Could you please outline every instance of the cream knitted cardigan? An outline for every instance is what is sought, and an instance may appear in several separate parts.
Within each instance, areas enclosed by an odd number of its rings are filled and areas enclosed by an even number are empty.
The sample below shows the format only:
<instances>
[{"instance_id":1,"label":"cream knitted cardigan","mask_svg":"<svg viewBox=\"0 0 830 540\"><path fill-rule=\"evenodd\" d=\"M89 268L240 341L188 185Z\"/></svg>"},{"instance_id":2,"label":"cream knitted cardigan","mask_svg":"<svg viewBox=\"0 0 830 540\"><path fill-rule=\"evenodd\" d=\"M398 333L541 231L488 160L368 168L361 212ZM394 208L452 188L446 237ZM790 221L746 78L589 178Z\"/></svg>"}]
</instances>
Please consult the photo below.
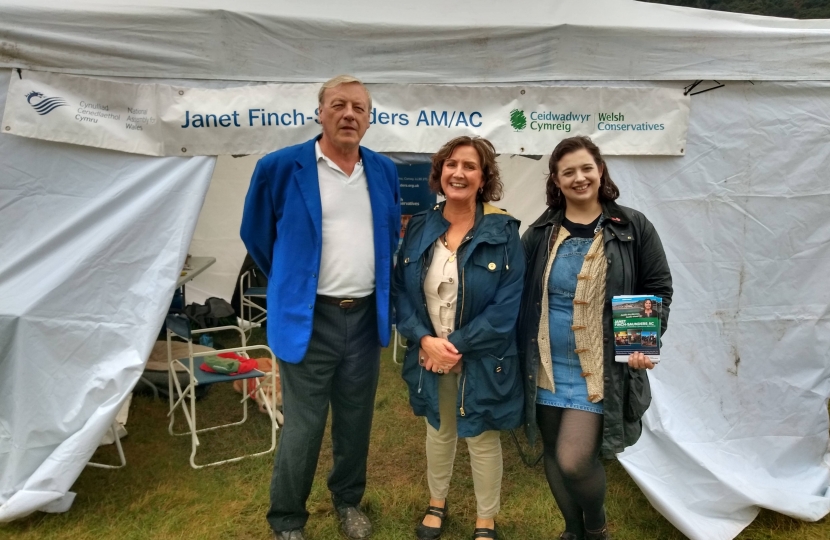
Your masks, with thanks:
<instances>
[{"instance_id":1,"label":"cream knitted cardigan","mask_svg":"<svg viewBox=\"0 0 830 540\"><path fill-rule=\"evenodd\" d=\"M574 306L572 329L575 335L576 349L582 370L582 375L586 380L589 402L596 403L603 399L603 336L602 319L605 300L605 289L607 266L604 251L603 235L601 231L595 235L577 278L577 285L573 302ZM548 280L558 248L571 234L564 227L558 227L559 231L550 252L543 281L541 316L538 337L540 356L539 372L537 378L538 386L551 391L555 391L555 383L553 377L549 325Z\"/></svg>"}]
</instances>

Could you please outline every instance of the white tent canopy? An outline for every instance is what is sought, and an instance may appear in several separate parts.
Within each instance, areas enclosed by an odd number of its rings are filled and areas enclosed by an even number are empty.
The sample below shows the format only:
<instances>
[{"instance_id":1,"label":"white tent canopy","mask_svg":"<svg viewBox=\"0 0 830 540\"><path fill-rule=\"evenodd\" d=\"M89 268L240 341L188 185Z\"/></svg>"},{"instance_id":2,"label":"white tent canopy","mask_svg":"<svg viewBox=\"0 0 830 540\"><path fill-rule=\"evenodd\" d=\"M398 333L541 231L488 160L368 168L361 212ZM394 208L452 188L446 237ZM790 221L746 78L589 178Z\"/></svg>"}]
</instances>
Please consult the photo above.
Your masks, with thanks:
<instances>
[{"instance_id":1,"label":"white tent canopy","mask_svg":"<svg viewBox=\"0 0 830 540\"><path fill-rule=\"evenodd\" d=\"M217 0L113 1L1 0L0 5L0 66L104 76L303 82L321 81L344 70L373 82L406 83L460 83L568 80L830 80L830 21L801 21L681 8L622 0L549 1L515 0L509 6L496 2L427 0L416 2L368 2L240 0L230 3Z\"/></svg>"},{"instance_id":2,"label":"white tent canopy","mask_svg":"<svg viewBox=\"0 0 830 540\"><path fill-rule=\"evenodd\" d=\"M683 86L699 79L727 81L726 87L694 96L684 157L613 157L608 166L622 193L621 202L645 212L662 236L675 281L675 297L661 365L650 374L654 395L641 441L619 458L655 506L688 537L704 540L733 538L763 507L813 521L830 512L827 398L830 394L830 288L823 286L830 271L830 190L825 173L830 163L830 21L797 21L684 9L620 0L537 2L366 2L358 7L343 2L236 1L229 7L216 2L57 2L0 0L0 67L222 88L260 81L311 82L347 71L370 83L505 84L531 83L572 86ZM161 323L201 211L221 215L225 228L207 215L191 246L221 245L230 260L241 256L236 235L240 210L214 204L212 195L238 206L253 159L221 158L208 194L215 157L153 158L0 134L0 521L12 520L37 510L63 511L72 504L69 490L135 382ZM543 210L541 179L547 162L501 155L507 196L500 204L527 224ZM0 71L0 109L4 104L12 70ZM31 400L30 388L45 388L46 399ZM234 263L221 270L232 277Z\"/></svg>"}]
</instances>

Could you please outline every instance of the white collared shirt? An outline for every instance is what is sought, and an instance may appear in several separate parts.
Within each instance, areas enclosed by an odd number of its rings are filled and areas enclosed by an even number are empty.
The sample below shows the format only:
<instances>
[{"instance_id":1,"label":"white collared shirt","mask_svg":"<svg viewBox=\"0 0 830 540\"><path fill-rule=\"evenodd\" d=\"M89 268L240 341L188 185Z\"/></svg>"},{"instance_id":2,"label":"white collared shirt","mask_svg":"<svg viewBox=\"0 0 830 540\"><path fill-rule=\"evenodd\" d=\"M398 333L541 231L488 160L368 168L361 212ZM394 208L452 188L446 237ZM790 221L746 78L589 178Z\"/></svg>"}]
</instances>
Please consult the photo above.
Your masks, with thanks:
<instances>
[{"instance_id":1,"label":"white collared shirt","mask_svg":"<svg viewBox=\"0 0 830 540\"><path fill-rule=\"evenodd\" d=\"M375 266L372 210L369 195L367 179L362 161L358 161L351 175L347 175L340 167L323 154L318 140L315 147L322 211L322 251L317 293L322 295L343 298L360 298L373 294L375 287Z\"/></svg>"}]
</instances>

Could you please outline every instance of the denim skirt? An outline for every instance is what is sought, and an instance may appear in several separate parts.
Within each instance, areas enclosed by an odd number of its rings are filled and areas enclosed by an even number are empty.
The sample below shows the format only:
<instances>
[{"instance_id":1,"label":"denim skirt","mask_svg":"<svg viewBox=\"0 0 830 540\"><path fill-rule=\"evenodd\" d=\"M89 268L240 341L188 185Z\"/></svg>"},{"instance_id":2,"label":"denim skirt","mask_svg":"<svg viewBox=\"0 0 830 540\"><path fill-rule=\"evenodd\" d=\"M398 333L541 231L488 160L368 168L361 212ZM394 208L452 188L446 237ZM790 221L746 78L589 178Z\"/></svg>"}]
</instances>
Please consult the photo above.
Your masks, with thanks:
<instances>
[{"instance_id":1,"label":"denim skirt","mask_svg":"<svg viewBox=\"0 0 830 540\"><path fill-rule=\"evenodd\" d=\"M603 414L603 402L593 403L588 401L587 385L583 376L578 354L574 352L576 346L574 333L571 327L573 323L573 304L577 283L577 275L581 270L585 256L590 248L594 238L568 238L559 246L550 274L548 284L549 322L552 365L555 393L541 387L537 388L536 404L582 410L598 414Z\"/></svg>"}]
</instances>

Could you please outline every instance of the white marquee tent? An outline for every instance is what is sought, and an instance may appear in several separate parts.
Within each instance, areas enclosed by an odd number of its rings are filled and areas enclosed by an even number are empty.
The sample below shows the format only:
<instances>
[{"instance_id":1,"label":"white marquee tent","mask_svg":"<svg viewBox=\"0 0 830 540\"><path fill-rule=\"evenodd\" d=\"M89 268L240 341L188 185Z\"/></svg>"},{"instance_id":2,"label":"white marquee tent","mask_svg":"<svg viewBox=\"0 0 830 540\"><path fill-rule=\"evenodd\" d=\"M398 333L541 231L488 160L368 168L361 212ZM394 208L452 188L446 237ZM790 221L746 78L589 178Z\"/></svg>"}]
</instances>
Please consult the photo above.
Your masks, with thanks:
<instances>
[{"instance_id":1,"label":"white marquee tent","mask_svg":"<svg viewBox=\"0 0 830 540\"><path fill-rule=\"evenodd\" d=\"M318 82L345 71L370 83L520 85L682 88L697 79L726 86L693 96L684 157L612 156L608 166L623 194L620 202L644 211L662 235L675 281L675 297L661 365L650 374L654 396L641 441L619 458L655 507L689 538L733 539L764 507L809 521L830 513L827 399L830 395L830 225L827 221L830 193L830 21L796 21L668 7L625 0L513 1L336 2L147 0L109 1L0 0L0 107L12 78L40 71L221 89L264 82ZM253 157L152 157L0 134L0 521L11 521L37 510L66 511L73 501L70 489L139 376L167 309L186 252L221 248L220 265L199 286L205 294L228 295L242 251L235 233ZM507 197L500 203L527 224L541 211L544 162L502 155Z\"/></svg>"}]
</instances>

